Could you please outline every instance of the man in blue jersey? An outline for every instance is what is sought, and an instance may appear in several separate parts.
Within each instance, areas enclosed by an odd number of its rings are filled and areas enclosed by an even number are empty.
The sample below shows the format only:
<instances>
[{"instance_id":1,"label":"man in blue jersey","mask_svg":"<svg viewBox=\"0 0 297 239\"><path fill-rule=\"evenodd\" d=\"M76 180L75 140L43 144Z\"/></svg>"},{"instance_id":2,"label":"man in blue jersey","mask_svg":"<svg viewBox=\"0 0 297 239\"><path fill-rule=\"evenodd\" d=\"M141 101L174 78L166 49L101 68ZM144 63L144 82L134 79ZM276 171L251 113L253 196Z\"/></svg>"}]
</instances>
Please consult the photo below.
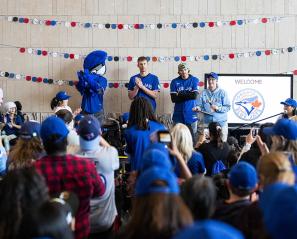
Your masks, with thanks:
<instances>
[{"instance_id":1,"label":"man in blue jersey","mask_svg":"<svg viewBox=\"0 0 297 239\"><path fill-rule=\"evenodd\" d=\"M95 116L99 121L102 125L104 119L103 96L107 86L107 79L103 76L106 72L106 68L105 61L107 57L107 52L98 50L92 52L87 55L84 61L83 67L85 71L81 71L77 72L79 80L76 86L77 90L79 91L82 96L82 101L81 106L83 115L90 114Z\"/></svg>"},{"instance_id":2,"label":"man in blue jersey","mask_svg":"<svg viewBox=\"0 0 297 239\"><path fill-rule=\"evenodd\" d=\"M198 95L198 84L199 80L195 77L190 74L189 68L186 63L180 63L178 66L178 71L179 77L173 79L170 85L170 93L172 102L175 103L173 115L172 121L173 119L174 124L182 123L188 126L191 132L194 142L196 137L194 137L197 132L197 122L198 118L196 113L191 110L196 106L196 99Z\"/></svg>"},{"instance_id":3,"label":"man in blue jersey","mask_svg":"<svg viewBox=\"0 0 297 239\"><path fill-rule=\"evenodd\" d=\"M212 72L207 75L208 88L203 90L199 98L197 103L198 107L197 107L192 110L199 112L200 110L209 114L204 114L204 125L207 126L211 122L218 122L222 128L222 139L225 143L227 140L228 133L227 112L230 110L231 106L228 96L225 90L219 88L218 83L218 76L216 73Z\"/></svg>"},{"instance_id":4,"label":"man in blue jersey","mask_svg":"<svg viewBox=\"0 0 297 239\"><path fill-rule=\"evenodd\" d=\"M129 82L128 89L128 96L130 100L132 100L136 97L143 97L147 99L148 99L151 104L154 111L156 110L156 99L160 90L159 81L158 77L148 72L148 62L146 57L142 56L138 58L137 63L140 73L131 77Z\"/></svg>"}]
</instances>

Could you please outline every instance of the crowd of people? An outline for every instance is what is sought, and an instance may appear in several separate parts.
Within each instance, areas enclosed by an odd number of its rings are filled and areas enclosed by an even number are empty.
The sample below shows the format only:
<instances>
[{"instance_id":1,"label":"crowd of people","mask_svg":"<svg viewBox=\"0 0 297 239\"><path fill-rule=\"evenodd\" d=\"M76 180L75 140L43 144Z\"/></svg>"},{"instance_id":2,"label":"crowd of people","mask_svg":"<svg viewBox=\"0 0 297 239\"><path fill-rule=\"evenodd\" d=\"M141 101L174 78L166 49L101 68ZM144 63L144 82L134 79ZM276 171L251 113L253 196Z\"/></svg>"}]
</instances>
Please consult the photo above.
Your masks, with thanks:
<instances>
[{"instance_id":1,"label":"crowd of people","mask_svg":"<svg viewBox=\"0 0 297 239\"><path fill-rule=\"evenodd\" d=\"M107 82L104 77L106 53L98 50L85 58L84 71L78 72L79 82L76 87L83 97L81 109L73 111L68 104L70 97L65 91L59 91L50 103L53 114L41 122L31 121L22 111L20 102L6 102L1 116L0 165L0 239L26 238L79 239L89 238L94 239L106 238L149 239L191 238L212 239L218 238L285 239L296 238L297 200L296 176L297 172L297 123L295 119L297 102L290 98L282 102L286 114L274 123L263 124L255 135L253 127L246 137L244 145L239 145L237 138L228 136L227 112L231 109L227 93L218 86L218 75L212 71L208 76L208 88L199 93L197 78L191 75L189 67L184 63L178 65L178 77L171 82L170 91L172 101L175 105L172 125L166 126L159 121L155 114L159 85L158 77L148 72L148 63L145 57L138 58L139 74L131 77L127 93L131 101L130 112L122 117L122 133L118 137L125 142L125 155L119 155L118 149L104 139L102 130L104 121L103 97ZM0 103L3 104L3 92L1 88L0 93ZM122 161L120 156L128 156L128 161ZM197 117L198 112L204 116L202 120ZM124 208L123 201L129 202Z\"/></svg>"}]
</instances>

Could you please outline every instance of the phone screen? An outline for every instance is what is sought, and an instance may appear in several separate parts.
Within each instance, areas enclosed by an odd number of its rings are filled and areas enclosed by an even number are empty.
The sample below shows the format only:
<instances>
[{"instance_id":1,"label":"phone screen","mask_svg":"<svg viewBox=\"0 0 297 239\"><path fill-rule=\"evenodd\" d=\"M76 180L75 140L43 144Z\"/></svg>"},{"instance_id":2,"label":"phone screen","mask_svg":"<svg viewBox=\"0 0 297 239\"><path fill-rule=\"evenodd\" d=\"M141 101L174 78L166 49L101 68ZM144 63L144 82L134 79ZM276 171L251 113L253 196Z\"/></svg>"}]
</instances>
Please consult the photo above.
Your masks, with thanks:
<instances>
[{"instance_id":1,"label":"phone screen","mask_svg":"<svg viewBox=\"0 0 297 239\"><path fill-rule=\"evenodd\" d=\"M171 137L170 133L165 131L166 132L159 131L158 134L158 140L161 144L162 143L169 145L171 142Z\"/></svg>"}]
</instances>

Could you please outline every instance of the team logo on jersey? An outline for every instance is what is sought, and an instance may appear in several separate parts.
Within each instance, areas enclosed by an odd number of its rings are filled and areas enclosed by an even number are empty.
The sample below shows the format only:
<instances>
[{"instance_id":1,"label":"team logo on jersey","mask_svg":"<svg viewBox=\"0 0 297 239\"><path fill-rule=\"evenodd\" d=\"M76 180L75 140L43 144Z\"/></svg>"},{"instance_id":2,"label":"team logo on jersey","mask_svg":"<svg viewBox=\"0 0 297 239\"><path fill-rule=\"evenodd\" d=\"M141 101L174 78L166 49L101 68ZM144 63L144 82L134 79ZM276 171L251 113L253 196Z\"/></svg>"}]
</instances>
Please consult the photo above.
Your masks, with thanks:
<instances>
[{"instance_id":1,"label":"team logo on jersey","mask_svg":"<svg viewBox=\"0 0 297 239\"><path fill-rule=\"evenodd\" d=\"M232 104L233 111L237 117L238 117L243 120L248 121L252 121L256 119L263 113L265 106L265 104L263 96L257 91L253 89L244 89L242 90L241 90L234 96Z\"/></svg>"}]
</instances>

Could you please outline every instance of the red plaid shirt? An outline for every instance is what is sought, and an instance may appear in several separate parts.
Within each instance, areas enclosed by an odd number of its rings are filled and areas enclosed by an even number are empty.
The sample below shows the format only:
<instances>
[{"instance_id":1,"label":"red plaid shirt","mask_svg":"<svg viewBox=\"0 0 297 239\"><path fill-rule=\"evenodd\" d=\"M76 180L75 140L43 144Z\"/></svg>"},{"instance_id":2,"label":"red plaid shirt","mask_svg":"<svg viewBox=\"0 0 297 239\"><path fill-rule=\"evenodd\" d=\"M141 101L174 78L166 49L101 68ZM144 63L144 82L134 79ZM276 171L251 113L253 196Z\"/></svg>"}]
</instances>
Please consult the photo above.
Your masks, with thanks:
<instances>
[{"instance_id":1,"label":"red plaid shirt","mask_svg":"<svg viewBox=\"0 0 297 239\"><path fill-rule=\"evenodd\" d=\"M90 228L89 222L90 200L91 197L99 196L103 195L105 191L105 187L100 177L96 171L95 165L90 160L70 155L66 155L64 156L46 156L36 161L35 166L46 179L50 194L67 190L76 193L79 198L80 204L76 217L75 230L75 238L78 239L87 238L89 234Z\"/></svg>"}]
</instances>

